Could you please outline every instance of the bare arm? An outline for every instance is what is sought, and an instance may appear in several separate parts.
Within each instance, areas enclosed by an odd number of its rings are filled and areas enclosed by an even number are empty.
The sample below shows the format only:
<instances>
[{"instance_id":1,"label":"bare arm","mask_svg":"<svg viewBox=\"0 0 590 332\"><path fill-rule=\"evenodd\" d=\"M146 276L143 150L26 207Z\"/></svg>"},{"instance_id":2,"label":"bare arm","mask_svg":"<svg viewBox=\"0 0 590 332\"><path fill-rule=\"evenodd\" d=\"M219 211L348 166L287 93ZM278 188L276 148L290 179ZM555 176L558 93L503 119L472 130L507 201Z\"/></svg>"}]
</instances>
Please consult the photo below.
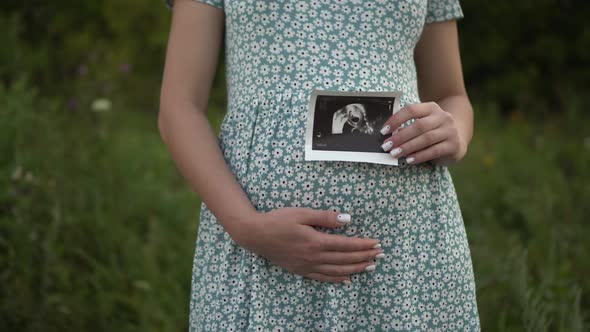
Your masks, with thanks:
<instances>
[{"instance_id":1,"label":"bare arm","mask_svg":"<svg viewBox=\"0 0 590 332\"><path fill-rule=\"evenodd\" d=\"M464 145L465 153L473 135L473 110L465 88L460 57L457 27L456 20L427 24L424 28L421 38L415 50L415 59L418 75L419 89L421 100L427 102L431 101L437 102L442 109L452 114L455 119Z\"/></svg>"},{"instance_id":2,"label":"bare arm","mask_svg":"<svg viewBox=\"0 0 590 332\"><path fill-rule=\"evenodd\" d=\"M223 38L224 18L223 10L191 0L175 0L173 15L164 70L158 124L161 135L180 171L203 201L229 233L233 235L233 229L240 227L241 222L257 213L226 163L219 147L216 135L206 116L211 87Z\"/></svg>"},{"instance_id":3,"label":"bare arm","mask_svg":"<svg viewBox=\"0 0 590 332\"><path fill-rule=\"evenodd\" d=\"M454 19L425 25L421 38L415 49L414 59L416 64L420 97L423 102L418 104L408 105L391 117L386 123L392 129L398 128L402 124L412 118L417 119L414 123L401 129L385 141L394 142L389 148L396 157L406 156L408 163L418 163L431 160L436 163L445 165L460 161L467 152L467 148L473 134L473 110L465 89L460 58L457 28Z\"/></svg>"}]
</instances>

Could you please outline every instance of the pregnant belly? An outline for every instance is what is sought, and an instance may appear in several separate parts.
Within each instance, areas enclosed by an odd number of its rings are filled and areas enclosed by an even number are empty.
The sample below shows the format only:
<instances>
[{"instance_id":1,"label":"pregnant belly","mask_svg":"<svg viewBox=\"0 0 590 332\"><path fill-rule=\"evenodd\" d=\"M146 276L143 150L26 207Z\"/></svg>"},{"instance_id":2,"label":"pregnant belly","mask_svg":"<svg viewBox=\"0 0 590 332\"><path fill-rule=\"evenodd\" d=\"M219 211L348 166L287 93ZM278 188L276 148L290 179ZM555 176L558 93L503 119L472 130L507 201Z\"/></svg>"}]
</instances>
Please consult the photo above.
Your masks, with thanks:
<instances>
[{"instance_id":1,"label":"pregnant belly","mask_svg":"<svg viewBox=\"0 0 590 332\"><path fill-rule=\"evenodd\" d=\"M220 147L228 164L253 204L261 212L287 206L298 206L319 209L341 210L359 218L389 218L385 215L413 214L437 204L437 197L444 193L454 199L454 189L446 168L428 163L406 167L358 162L336 161L304 161L305 126L309 98L302 94L292 96L281 95L270 98L251 98L232 103L222 123L219 138Z\"/></svg>"},{"instance_id":2,"label":"pregnant belly","mask_svg":"<svg viewBox=\"0 0 590 332\"><path fill-rule=\"evenodd\" d=\"M401 265L433 262L441 257L458 256L468 257L468 248L464 226L457 198L451 177L446 167L425 163L406 166L396 166L370 163L338 161L304 161L304 142L307 102L305 98L288 98L250 103L244 103L229 109L221 127L219 143L228 164L257 211L264 212L284 207L302 207L351 213L352 222L344 227L333 229L317 228L325 232L357 237L367 237L379 239L383 247L391 253L392 264L383 266L394 270Z\"/></svg>"}]
</instances>

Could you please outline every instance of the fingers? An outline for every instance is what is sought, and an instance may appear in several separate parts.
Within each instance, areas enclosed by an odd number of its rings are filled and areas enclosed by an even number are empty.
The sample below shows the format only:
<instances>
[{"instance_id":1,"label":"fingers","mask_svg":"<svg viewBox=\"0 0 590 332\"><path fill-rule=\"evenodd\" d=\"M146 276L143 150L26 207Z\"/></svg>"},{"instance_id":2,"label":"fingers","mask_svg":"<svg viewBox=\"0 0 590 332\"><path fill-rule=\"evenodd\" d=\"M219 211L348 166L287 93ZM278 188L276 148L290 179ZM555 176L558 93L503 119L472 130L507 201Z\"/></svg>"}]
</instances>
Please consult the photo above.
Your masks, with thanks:
<instances>
[{"instance_id":1,"label":"fingers","mask_svg":"<svg viewBox=\"0 0 590 332\"><path fill-rule=\"evenodd\" d=\"M327 259L333 262L341 262L345 264L318 264L313 267L313 272L306 274L307 277L322 281L333 282L342 282L346 280L351 281L348 277L351 274L366 272L374 272L377 264L371 260L375 258L379 259L383 257L384 253L380 250L373 250L369 251L346 255L342 253L336 253L330 252L321 254L316 260L321 261ZM361 261L350 263L345 262L355 261L359 260ZM378 257L375 255L381 255ZM330 255L335 254L335 256Z\"/></svg>"},{"instance_id":2,"label":"fingers","mask_svg":"<svg viewBox=\"0 0 590 332\"><path fill-rule=\"evenodd\" d=\"M332 264L322 264L315 266L315 272L327 275L334 276L348 275L356 273L369 272L373 272L376 268L376 262L360 262L362 263L348 264L344 265Z\"/></svg>"},{"instance_id":3,"label":"fingers","mask_svg":"<svg viewBox=\"0 0 590 332\"><path fill-rule=\"evenodd\" d=\"M351 282L349 277L347 276L332 276L319 273L309 273L303 276L320 281L327 282L332 282L339 283L346 282Z\"/></svg>"},{"instance_id":4,"label":"fingers","mask_svg":"<svg viewBox=\"0 0 590 332\"><path fill-rule=\"evenodd\" d=\"M451 144L447 141L441 143L435 144L425 149L419 151L407 157L407 162L416 164L435 159L451 154L454 150Z\"/></svg>"},{"instance_id":5,"label":"fingers","mask_svg":"<svg viewBox=\"0 0 590 332\"><path fill-rule=\"evenodd\" d=\"M348 264L371 261L373 259L380 259L385 254L381 255L384 251L381 249L373 249L369 250L353 252L345 252L325 251L317 253L315 258L315 262L319 263L332 264Z\"/></svg>"},{"instance_id":6,"label":"fingers","mask_svg":"<svg viewBox=\"0 0 590 332\"><path fill-rule=\"evenodd\" d=\"M326 282L350 282L348 275L356 273L375 271L376 263L372 260L381 258L385 255L380 248L379 240L330 234L314 230L309 243L309 252L306 256L307 277ZM296 220L301 224L313 226L339 227L351 221L351 215L330 210L318 210L307 208L300 208L301 217Z\"/></svg>"},{"instance_id":7,"label":"fingers","mask_svg":"<svg viewBox=\"0 0 590 332\"><path fill-rule=\"evenodd\" d=\"M452 115L442 110L436 102L428 102L417 104L408 105L394 115L387 121L384 129L397 128L389 138L385 139L382 145L382 149L389 152L394 158L406 157L407 164L418 163L433 160L437 163L446 164L460 159L465 148ZM414 122L403 128L397 127L412 118L417 118ZM382 131L383 135L387 134Z\"/></svg>"},{"instance_id":8,"label":"fingers","mask_svg":"<svg viewBox=\"0 0 590 332\"><path fill-rule=\"evenodd\" d=\"M383 141L383 146L384 151L389 151L394 147L398 147L404 143L419 136L427 133L430 131L440 127L441 125L441 120L439 116L435 115L428 116L418 119L408 126L400 129L399 131L393 134L388 138Z\"/></svg>"},{"instance_id":9,"label":"fingers","mask_svg":"<svg viewBox=\"0 0 590 332\"><path fill-rule=\"evenodd\" d=\"M303 216L300 220L300 223L303 224L313 226L321 226L325 227L334 228L339 227L350 222L352 217L349 214L337 212L329 210L317 210L309 208L305 208Z\"/></svg>"},{"instance_id":10,"label":"fingers","mask_svg":"<svg viewBox=\"0 0 590 332\"><path fill-rule=\"evenodd\" d=\"M389 126L389 129L386 131L382 131L382 134L385 135L389 133L394 129L398 128L404 123L408 121L413 118L421 118L431 113L434 107L433 103L420 103L416 104L411 104L404 107L394 114L385 122L383 127Z\"/></svg>"},{"instance_id":11,"label":"fingers","mask_svg":"<svg viewBox=\"0 0 590 332\"><path fill-rule=\"evenodd\" d=\"M335 251L346 252L367 250L377 248L378 240L374 239L370 239L344 236L344 235L329 234L318 231L319 235L317 240L319 249L325 251Z\"/></svg>"},{"instance_id":12,"label":"fingers","mask_svg":"<svg viewBox=\"0 0 590 332\"><path fill-rule=\"evenodd\" d=\"M349 236L328 234L323 232L318 232L315 241L318 249L326 251L345 251L345 252L375 249L378 244L378 240L374 239L347 237ZM302 211L304 211L299 221L302 224L313 226L321 226L334 228L339 227L350 222L352 217L348 214L329 210L317 210L309 208L303 208Z\"/></svg>"},{"instance_id":13,"label":"fingers","mask_svg":"<svg viewBox=\"0 0 590 332\"><path fill-rule=\"evenodd\" d=\"M433 145L443 141L448 137L444 129L436 129L435 130L431 130L424 133L402 144L390 152L393 156L399 158L410 154L427 148Z\"/></svg>"}]
</instances>

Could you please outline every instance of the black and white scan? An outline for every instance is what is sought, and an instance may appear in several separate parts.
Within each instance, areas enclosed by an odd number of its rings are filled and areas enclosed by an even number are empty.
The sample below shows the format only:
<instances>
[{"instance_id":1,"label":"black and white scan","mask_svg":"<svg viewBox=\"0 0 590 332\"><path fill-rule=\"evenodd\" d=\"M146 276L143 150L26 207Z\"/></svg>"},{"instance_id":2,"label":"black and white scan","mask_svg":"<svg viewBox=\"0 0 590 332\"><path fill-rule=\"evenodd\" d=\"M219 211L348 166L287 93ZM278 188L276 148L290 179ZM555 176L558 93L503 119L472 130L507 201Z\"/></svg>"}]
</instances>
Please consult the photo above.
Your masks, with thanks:
<instances>
[{"instance_id":1,"label":"black and white scan","mask_svg":"<svg viewBox=\"0 0 590 332\"><path fill-rule=\"evenodd\" d=\"M363 92L321 91L315 90L310 100L306 138L306 159L311 160L340 160L374 162L393 164L398 162L381 148L382 143L389 135L384 136L379 132L386 120L390 118L399 108L399 100L402 94L398 91L388 92Z\"/></svg>"}]
</instances>

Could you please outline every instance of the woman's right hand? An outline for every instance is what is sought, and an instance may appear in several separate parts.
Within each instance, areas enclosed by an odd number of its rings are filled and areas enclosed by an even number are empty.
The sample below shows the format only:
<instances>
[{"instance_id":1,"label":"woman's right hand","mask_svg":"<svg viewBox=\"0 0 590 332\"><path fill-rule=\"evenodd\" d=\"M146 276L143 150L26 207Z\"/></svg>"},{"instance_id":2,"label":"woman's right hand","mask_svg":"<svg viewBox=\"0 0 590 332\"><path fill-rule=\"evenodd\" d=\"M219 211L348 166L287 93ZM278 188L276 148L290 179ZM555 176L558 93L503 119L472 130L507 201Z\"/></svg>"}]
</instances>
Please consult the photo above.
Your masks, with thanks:
<instances>
[{"instance_id":1,"label":"woman's right hand","mask_svg":"<svg viewBox=\"0 0 590 332\"><path fill-rule=\"evenodd\" d=\"M329 210L316 210L309 208L285 207L266 212L257 212L252 217L248 217L231 236L241 246L248 250L266 258L290 272L321 281L334 282L350 282L349 274L372 271L376 268L373 258L380 258L384 256L383 252L377 240L324 233L312 227L319 226L329 228L336 228L344 225L351 220L349 215Z\"/></svg>"}]
</instances>

